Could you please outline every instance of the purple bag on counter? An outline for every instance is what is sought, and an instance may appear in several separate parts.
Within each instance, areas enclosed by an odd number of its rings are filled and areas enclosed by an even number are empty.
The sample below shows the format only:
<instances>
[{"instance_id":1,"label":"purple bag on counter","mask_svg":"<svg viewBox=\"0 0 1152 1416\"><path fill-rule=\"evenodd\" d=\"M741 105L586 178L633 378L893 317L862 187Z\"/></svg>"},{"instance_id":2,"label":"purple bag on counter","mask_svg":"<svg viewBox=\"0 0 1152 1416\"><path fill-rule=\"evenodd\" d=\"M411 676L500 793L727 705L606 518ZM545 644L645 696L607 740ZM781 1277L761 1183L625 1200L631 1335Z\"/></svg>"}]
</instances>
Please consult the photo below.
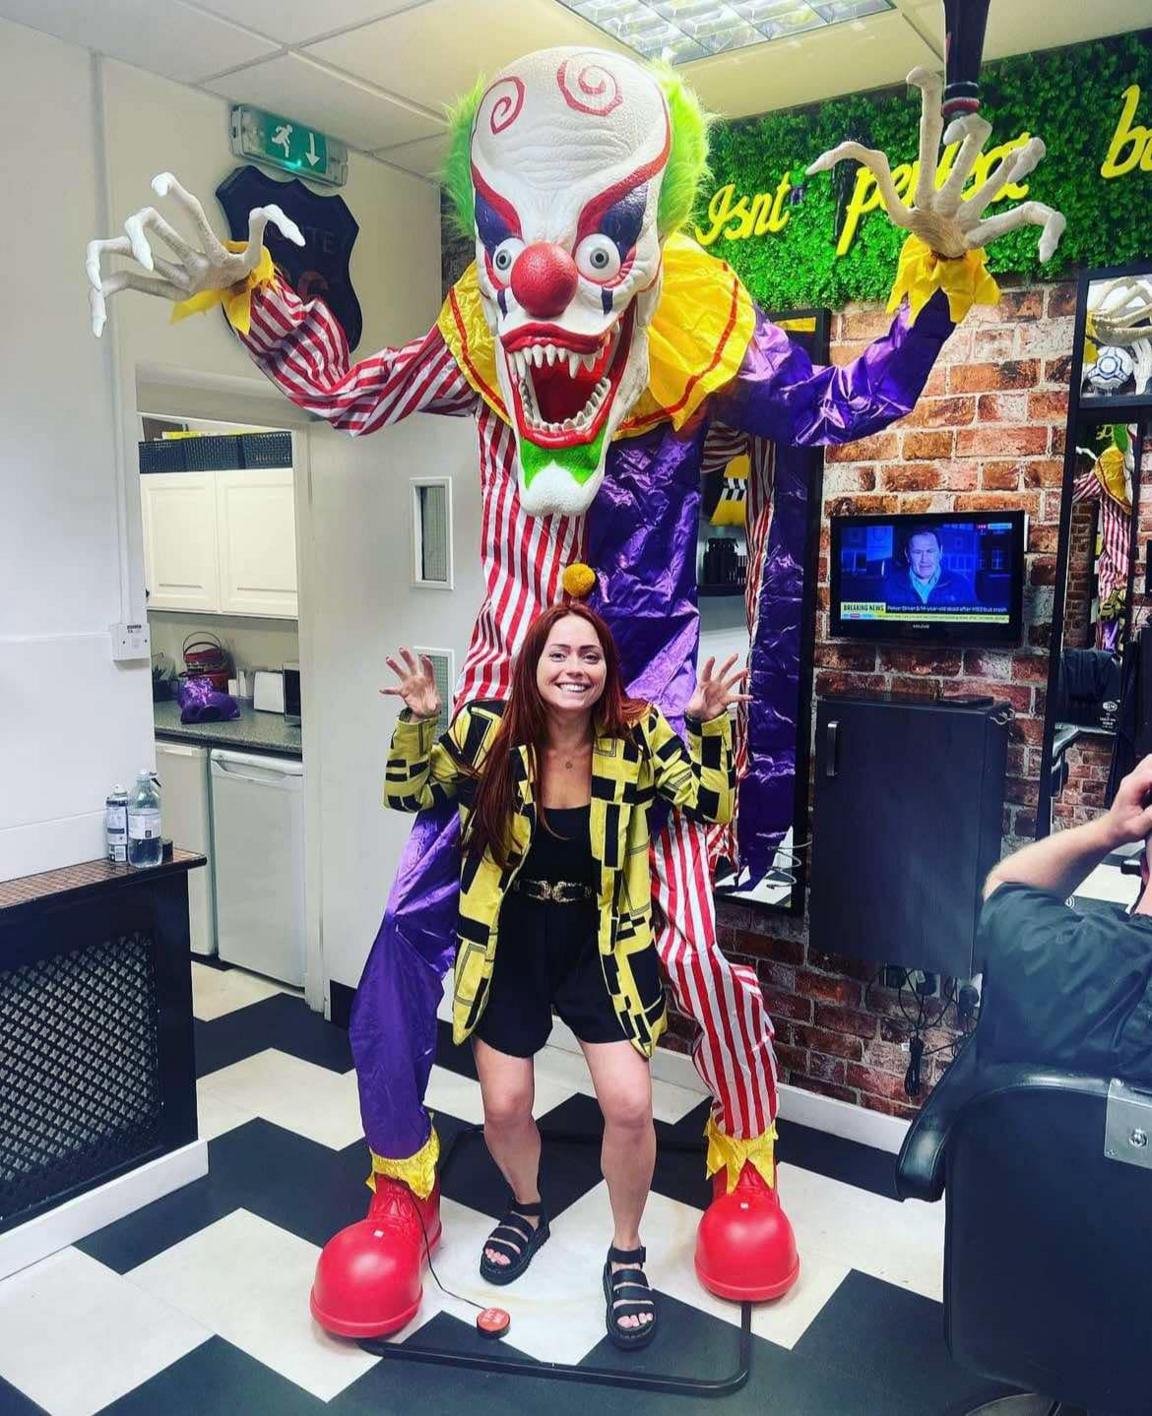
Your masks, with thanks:
<instances>
[{"instance_id":1,"label":"purple bag on counter","mask_svg":"<svg viewBox=\"0 0 1152 1416\"><path fill-rule=\"evenodd\" d=\"M185 679L181 682L177 695L181 710L181 724L192 724L234 720L240 718L240 709L235 699L230 695L215 688L210 678L204 676Z\"/></svg>"}]
</instances>

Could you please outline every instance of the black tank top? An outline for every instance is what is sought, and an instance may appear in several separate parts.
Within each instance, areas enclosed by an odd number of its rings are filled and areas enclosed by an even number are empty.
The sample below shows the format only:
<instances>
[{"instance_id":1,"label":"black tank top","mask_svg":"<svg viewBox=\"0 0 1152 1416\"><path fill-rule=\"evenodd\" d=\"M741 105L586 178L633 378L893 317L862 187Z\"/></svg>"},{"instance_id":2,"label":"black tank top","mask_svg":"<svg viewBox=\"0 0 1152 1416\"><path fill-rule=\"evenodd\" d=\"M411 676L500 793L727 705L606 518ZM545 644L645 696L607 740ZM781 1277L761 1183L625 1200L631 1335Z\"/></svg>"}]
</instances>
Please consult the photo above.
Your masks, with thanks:
<instances>
[{"instance_id":1,"label":"black tank top","mask_svg":"<svg viewBox=\"0 0 1152 1416\"><path fill-rule=\"evenodd\" d=\"M547 827L543 821L538 821L530 848L521 871L522 878L540 881L593 884L593 864L590 835L590 805L572 808L546 808Z\"/></svg>"}]
</instances>

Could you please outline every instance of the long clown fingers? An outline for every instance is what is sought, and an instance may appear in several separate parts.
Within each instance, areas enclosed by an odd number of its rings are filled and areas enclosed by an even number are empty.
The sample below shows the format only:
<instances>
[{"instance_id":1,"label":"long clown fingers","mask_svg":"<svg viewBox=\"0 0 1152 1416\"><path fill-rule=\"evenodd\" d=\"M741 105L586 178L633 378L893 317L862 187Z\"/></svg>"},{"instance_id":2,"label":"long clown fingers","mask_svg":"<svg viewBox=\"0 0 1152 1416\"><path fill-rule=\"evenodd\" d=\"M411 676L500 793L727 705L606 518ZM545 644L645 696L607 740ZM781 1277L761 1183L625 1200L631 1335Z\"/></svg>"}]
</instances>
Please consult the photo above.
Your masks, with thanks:
<instances>
[{"instance_id":1,"label":"long clown fingers","mask_svg":"<svg viewBox=\"0 0 1152 1416\"><path fill-rule=\"evenodd\" d=\"M969 231L979 220L988 206L996 199L1010 182L1018 182L1033 171L1046 152L1045 144L1038 138L1032 138L1021 148L1007 154L994 171L969 199L962 202L958 215L961 227Z\"/></svg>"},{"instance_id":2,"label":"long clown fingers","mask_svg":"<svg viewBox=\"0 0 1152 1416\"><path fill-rule=\"evenodd\" d=\"M159 197L171 196L191 220L204 244L204 253L213 264L222 264L229 254L216 236L199 200L185 189L171 172L166 172L157 175L152 182L152 189Z\"/></svg>"},{"instance_id":3,"label":"long clown fingers","mask_svg":"<svg viewBox=\"0 0 1152 1416\"><path fill-rule=\"evenodd\" d=\"M106 255L131 255L131 243L127 236L107 239L97 239L89 242L86 248L85 268L89 286L90 317L93 334L99 339L105 326L107 314L101 260Z\"/></svg>"},{"instance_id":4,"label":"long clown fingers","mask_svg":"<svg viewBox=\"0 0 1152 1416\"><path fill-rule=\"evenodd\" d=\"M877 150L866 148L858 142L847 141L821 155L807 168L807 176L829 170L842 160L854 159L869 170L876 180L887 213L895 225L907 229L911 225L910 211L896 191L887 155Z\"/></svg>"},{"instance_id":5,"label":"long clown fingers","mask_svg":"<svg viewBox=\"0 0 1152 1416\"><path fill-rule=\"evenodd\" d=\"M198 254L182 235L153 207L148 207L128 217L124 229L133 244L133 253L146 269L151 268L142 256L151 254L145 235L145 231L153 231L183 262L195 258Z\"/></svg>"},{"instance_id":6,"label":"long clown fingers","mask_svg":"<svg viewBox=\"0 0 1152 1416\"><path fill-rule=\"evenodd\" d=\"M1043 203L1028 201L1008 212L981 222L968 233L967 240L970 247L981 247L999 236L1027 225L1036 225L1042 227L1038 253L1042 262L1047 262L1055 252L1067 223L1062 213Z\"/></svg>"},{"instance_id":7,"label":"long clown fingers","mask_svg":"<svg viewBox=\"0 0 1152 1416\"><path fill-rule=\"evenodd\" d=\"M240 257L245 272L252 272L260 262L263 244L263 234L269 222L287 238L300 247L306 243L298 227L282 210L278 205L271 204L266 206L252 209L249 214L249 226L248 245Z\"/></svg>"},{"instance_id":8,"label":"long clown fingers","mask_svg":"<svg viewBox=\"0 0 1152 1416\"><path fill-rule=\"evenodd\" d=\"M919 137L918 177L914 201L917 206L924 207L930 204L935 192L935 175L938 163L943 121L940 110L943 85L939 75L927 68L917 67L906 77L908 85L921 89L922 100Z\"/></svg>"},{"instance_id":9,"label":"long clown fingers","mask_svg":"<svg viewBox=\"0 0 1152 1416\"><path fill-rule=\"evenodd\" d=\"M959 207L964 189L974 169L983 147L992 131L991 126L987 121L974 114L966 114L957 119L950 125L944 136L945 143L949 144L962 139L960 149L947 180L935 196L934 207L940 215L953 216Z\"/></svg>"}]
</instances>

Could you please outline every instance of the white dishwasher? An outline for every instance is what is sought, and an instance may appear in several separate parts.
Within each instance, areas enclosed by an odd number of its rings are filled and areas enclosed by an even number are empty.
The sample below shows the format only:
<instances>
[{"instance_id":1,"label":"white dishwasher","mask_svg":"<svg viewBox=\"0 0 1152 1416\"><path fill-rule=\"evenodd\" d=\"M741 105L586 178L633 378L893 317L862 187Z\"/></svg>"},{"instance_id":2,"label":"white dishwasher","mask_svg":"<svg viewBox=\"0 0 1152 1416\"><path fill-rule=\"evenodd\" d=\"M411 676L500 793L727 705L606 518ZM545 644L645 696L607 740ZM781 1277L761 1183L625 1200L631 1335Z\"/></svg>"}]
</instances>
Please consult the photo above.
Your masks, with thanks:
<instances>
[{"instance_id":1,"label":"white dishwasher","mask_svg":"<svg viewBox=\"0 0 1152 1416\"><path fill-rule=\"evenodd\" d=\"M216 954L216 939L212 831L209 797L208 749L200 746L156 740L157 775L161 785L163 831L177 846L203 853L207 860L206 867L188 872L190 947L194 954L205 956Z\"/></svg>"},{"instance_id":2,"label":"white dishwasher","mask_svg":"<svg viewBox=\"0 0 1152 1416\"><path fill-rule=\"evenodd\" d=\"M210 756L215 869L217 939L220 958L291 985L303 986L305 973L304 832L303 763L297 759L214 749Z\"/></svg>"}]
</instances>

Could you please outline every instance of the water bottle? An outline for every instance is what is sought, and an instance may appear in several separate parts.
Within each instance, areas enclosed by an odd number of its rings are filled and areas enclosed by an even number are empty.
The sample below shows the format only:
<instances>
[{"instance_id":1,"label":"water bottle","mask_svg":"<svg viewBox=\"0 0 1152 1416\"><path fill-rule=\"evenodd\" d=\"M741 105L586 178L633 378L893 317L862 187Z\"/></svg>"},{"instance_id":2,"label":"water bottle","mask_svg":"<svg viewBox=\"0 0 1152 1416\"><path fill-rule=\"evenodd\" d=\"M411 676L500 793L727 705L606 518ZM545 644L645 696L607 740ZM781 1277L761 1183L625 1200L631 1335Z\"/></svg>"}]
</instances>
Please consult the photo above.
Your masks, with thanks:
<instances>
[{"instance_id":1,"label":"water bottle","mask_svg":"<svg viewBox=\"0 0 1152 1416\"><path fill-rule=\"evenodd\" d=\"M128 796L127 789L117 783L106 799L105 832L107 859L114 864L126 864L128 857L127 845L128 841L127 812Z\"/></svg>"},{"instance_id":2,"label":"water bottle","mask_svg":"<svg viewBox=\"0 0 1152 1416\"><path fill-rule=\"evenodd\" d=\"M128 849L128 862L132 867L143 868L158 866L162 860L161 817L159 792L151 771L146 769L140 771L127 807Z\"/></svg>"}]
</instances>

